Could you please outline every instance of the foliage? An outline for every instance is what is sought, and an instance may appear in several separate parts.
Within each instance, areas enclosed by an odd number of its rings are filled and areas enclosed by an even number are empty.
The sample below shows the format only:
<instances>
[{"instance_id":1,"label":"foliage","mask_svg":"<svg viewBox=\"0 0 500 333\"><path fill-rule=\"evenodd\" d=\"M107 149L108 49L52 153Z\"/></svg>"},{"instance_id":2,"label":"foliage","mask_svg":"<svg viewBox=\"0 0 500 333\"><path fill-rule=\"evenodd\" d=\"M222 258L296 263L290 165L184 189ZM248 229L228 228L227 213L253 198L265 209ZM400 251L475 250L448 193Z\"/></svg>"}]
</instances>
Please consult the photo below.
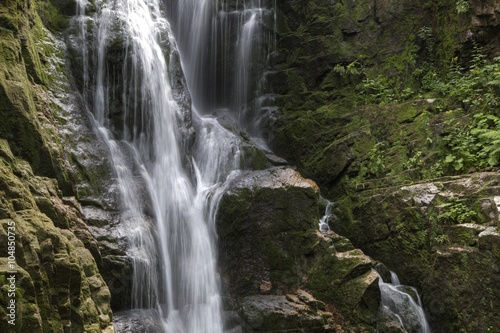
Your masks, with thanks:
<instances>
[{"instance_id":1,"label":"foliage","mask_svg":"<svg viewBox=\"0 0 500 333\"><path fill-rule=\"evenodd\" d=\"M358 176L354 178L357 182L386 175L397 176L401 171L418 169L418 173L405 173L415 180L440 177L447 175L480 170L489 167L500 166L500 111L497 100L500 95L500 57L488 62L481 49L474 45L468 69L461 67L457 58L453 58L451 70L443 77L427 62L417 72L421 79L421 90L416 92L410 87L394 87L386 77L380 76L373 78L366 77L356 88L362 97L365 104L387 105L388 109L399 113L394 116L398 123L405 122L415 123L408 130L429 126L429 120L441 124L443 131L437 138L430 131L425 141L417 136L411 136L401 127L402 134L396 136L376 130L377 122L376 117L370 121L373 133L379 133L378 142L364 157L364 161L360 164ZM415 107L415 103L400 104L416 94L421 95L429 93L437 97L437 102L432 102L432 114L424 109L420 115L426 117L403 116L405 112ZM388 156L389 148L397 144L403 146L411 142L412 148L403 148L398 151L409 150L415 152L404 159L395 159ZM432 51L432 28L423 27L416 36L428 42L428 50ZM408 181L407 176L402 176L396 179ZM384 115L384 124L391 121ZM396 137L400 137L398 142L393 142Z\"/></svg>"},{"instance_id":2,"label":"foliage","mask_svg":"<svg viewBox=\"0 0 500 333\"><path fill-rule=\"evenodd\" d=\"M468 0L457 0L456 3L456 9L457 13L461 14L466 13L470 10L470 2L469 4Z\"/></svg>"},{"instance_id":3,"label":"foliage","mask_svg":"<svg viewBox=\"0 0 500 333\"><path fill-rule=\"evenodd\" d=\"M451 151L446 157L444 161L445 165L452 167L456 171L466 171L470 168L483 168L489 166L496 166L500 164L500 119L493 115L479 113L473 116L472 124L464 128L456 126L452 128L452 132L445 138Z\"/></svg>"},{"instance_id":4,"label":"foliage","mask_svg":"<svg viewBox=\"0 0 500 333\"><path fill-rule=\"evenodd\" d=\"M338 64L333 68L333 71L341 76L348 76L352 75L353 76L360 75L364 73L364 69L361 66L360 62L356 60L346 65Z\"/></svg>"},{"instance_id":5,"label":"foliage","mask_svg":"<svg viewBox=\"0 0 500 333\"><path fill-rule=\"evenodd\" d=\"M422 163L422 153L421 151L417 151L417 152L404 163L403 162L403 167L405 170L409 170L417 167L421 165Z\"/></svg>"},{"instance_id":6,"label":"foliage","mask_svg":"<svg viewBox=\"0 0 500 333\"><path fill-rule=\"evenodd\" d=\"M477 212L467 206L462 202L455 198L453 198L451 204L444 209L437 217L438 222L442 224L455 224L470 223L478 221L479 216Z\"/></svg>"},{"instance_id":7,"label":"foliage","mask_svg":"<svg viewBox=\"0 0 500 333\"><path fill-rule=\"evenodd\" d=\"M385 144L382 142L377 142L371 149L367 154L366 160L362 165L360 169L360 176L362 177L366 176L379 177L386 171L386 167L384 163L384 156L382 151Z\"/></svg>"},{"instance_id":8,"label":"foliage","mask_svg":"<svg viewBox=\"0 0 500 333\"><path fill-rule=\"evenodd\" d=\"M401 89L394 88L386 78L382 76L378 76L376 79L365 78L360 85L358 85L357 89L360 94L364 99L365 104L386 104L400 102L406 100L411 97L414 93L412 88L408 87Z\"/></svg>"}]
</instances>

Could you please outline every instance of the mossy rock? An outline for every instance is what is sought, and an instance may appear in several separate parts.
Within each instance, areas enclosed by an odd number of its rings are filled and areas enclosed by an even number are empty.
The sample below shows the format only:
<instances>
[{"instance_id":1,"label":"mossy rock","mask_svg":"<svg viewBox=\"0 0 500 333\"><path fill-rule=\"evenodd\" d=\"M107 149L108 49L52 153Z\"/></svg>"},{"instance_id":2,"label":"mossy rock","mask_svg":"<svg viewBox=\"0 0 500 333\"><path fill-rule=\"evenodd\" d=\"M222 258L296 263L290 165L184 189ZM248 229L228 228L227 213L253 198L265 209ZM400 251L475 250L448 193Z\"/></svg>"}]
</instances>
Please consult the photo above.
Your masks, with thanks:
<instances>
[{"instance_id":1,"label":"mossy rock","mask_svg":"<svg viewBox=\"0 0 500 333\"><path fill-rule=\"evenodd\" d=\"M74 234L78 234L92 248L91 238L75 206L66 205L59 196L61 192L58 188L55 180L35 176L28 163L15 158L5 140L0 140L0 183L2 188L0 192L0 239L7 240L8 226L15 226L16 242L16 269L18 273L17 315L16 332L24 332L28 327L36 332L63 331L65 326L81 332L99 332L110 325L112 317L110 306L109 290L99 273L94 256ZM49 214L51 218L39 211L34 194L39 198L44 198L42 208ZM69 224L60 227L70 227L74 231L60 229L54 225L62 218ZM9 256L5 249L0 250L0 256L5 257ZM2 307L6 306L6 299L1 298ZM99 250L95 246L96 256Z\"/></svg>"},{"instance_id":2,"label":"mossy rock","mask_svg":"<svg viewBox=\"0 0 500 333\"><path fill-rule=\"evenodd\" d=\"M346 235L366 253L385 264L392 270L396 271L404 283L415 286L421 291L424 305L429 314L433 331L444 332L465 330L469 332L480 331L496 326L498 317L471 304L493 304L496 296L493 285L497 279L496 267L499 263L498 238L496 214L491 214L491 198L498 196L498 175L494 173L479 173L464 177L453 177L411 185L367 190L352 194L336 202L338 209L335 214L339 220L331 225L338 232ZM480 275L489 277L481 280ZM481 247L481 234L484 240Z\"/></svg>"},{"instance_id":3,"label":"mossy rock","mask_svg":"<svg viewBox=\"0 0 500 333\"><path fill-rule=\"evenodd\" d=\"M251 294L259 291L261 282L270 280L273 290L287 290L300 284L299 274L302 258L309 247L310 233L317 223L318 207L318 189L315 184L304 179L293 170L282 168L276 168L255 172L245 172L236 179L221 200L219 207L217 227L220 240L219 245L221 256L220 260L223 278L227 281L230 295L242 296ZM241 235L246 234L243 243Z\"/></svg>"}]
</instances>

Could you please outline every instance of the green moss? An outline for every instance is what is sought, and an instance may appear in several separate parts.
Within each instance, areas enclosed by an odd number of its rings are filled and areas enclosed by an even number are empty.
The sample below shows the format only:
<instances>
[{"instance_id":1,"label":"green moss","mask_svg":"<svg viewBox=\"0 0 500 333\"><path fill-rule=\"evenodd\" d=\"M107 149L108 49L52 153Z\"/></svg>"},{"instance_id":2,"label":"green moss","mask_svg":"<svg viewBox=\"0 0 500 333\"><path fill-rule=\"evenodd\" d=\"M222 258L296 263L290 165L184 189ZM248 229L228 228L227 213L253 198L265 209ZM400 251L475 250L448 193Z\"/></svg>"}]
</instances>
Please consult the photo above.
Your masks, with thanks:
<instances>
[{"instance_id":1,"label":"green moss","mask_svg":"<svg viewBox=\"0 0 500 333\"><path fill-rule=\"evenodd\" d=\"M53 1L44 1L42 2L38 2L38 12L42 22L51 32L56 33L61 32L67 28L69 23L69 17L61 13L60 8L56 8L52 2ZM67 1L73 4L73 12L76 7L76 3L69 1ZM57 5L61 6L60 4Z\"/></svg>"},{"instance_id":2,"label":"green moss","mask_svg":"<svg viewBox=\"0 0 500 333\"><path fill-rule=\"evenodd\" d=\"M250 146L246 146L242 148L240 160L240 165L244 168L249 167L253 170L261 170L265 169L268 164L267 158L264 152L260 149L256 147Z\"/></svg>"}]
</instances>

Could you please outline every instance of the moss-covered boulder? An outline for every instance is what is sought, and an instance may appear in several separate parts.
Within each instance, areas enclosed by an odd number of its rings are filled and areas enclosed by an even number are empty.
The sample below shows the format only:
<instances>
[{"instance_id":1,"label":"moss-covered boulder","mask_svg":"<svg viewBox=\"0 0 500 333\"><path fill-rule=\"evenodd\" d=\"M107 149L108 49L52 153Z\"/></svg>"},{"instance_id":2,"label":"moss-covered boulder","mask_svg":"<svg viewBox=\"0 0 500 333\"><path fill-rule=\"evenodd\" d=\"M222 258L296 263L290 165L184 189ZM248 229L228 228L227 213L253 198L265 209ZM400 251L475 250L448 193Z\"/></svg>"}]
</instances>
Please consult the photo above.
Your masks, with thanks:
<instances>
[{"instance_id":1,"label":"moss-covered boulder","mask_svg":"<svg viewBox=\"0 0 500 333\"><path fill-rule=\"evenodd\" d=\"M318 230L320 210L318 188L314 182L303 178L295 170L284 167L276 167L260 171L244 171L237 175L229 185L219 204L217 227L219 238L219 257L226 307L239 311L241 315L254 330L280 332L290 330L300 332L333 331L342 327L346 329L356 327L374 331L380 297L377 274L372 270L373 261L360 250L355 249L348 240L333 233L321 234Z\"/></svg>"},{"instance_id":2,"label":"moss-covered boulder","mask_svg":"<svg viewBox=\"0 0 500 333\"><path fill-rule=\"evenodd\" d=\"M241 296L259 293L262 284L269 284L269 291L288 290L298 287L301 283L299 273L301 269L304 253L308 252L311 241L311 234L317 226L319 192L317 186L312 182L302 178L295 170L284 168L276 168L254 172L244 172L234 180L220 202L218 222L219 247L222 277L232 282L228 285L230 294ZM244 236L245 242L241 242ZM239 267L238 271L233 269Z\"/></svg>"}]
</instances>

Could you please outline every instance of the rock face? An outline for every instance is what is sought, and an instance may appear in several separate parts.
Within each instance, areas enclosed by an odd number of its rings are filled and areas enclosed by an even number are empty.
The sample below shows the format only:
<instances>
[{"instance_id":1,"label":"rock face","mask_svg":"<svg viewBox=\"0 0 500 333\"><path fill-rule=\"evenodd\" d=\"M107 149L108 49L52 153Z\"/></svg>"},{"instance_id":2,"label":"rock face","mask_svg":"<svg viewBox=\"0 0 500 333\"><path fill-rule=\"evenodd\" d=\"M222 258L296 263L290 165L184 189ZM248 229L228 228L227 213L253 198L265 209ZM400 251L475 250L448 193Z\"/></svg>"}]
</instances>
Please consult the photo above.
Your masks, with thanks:
<instances>
[{"instance_id":1,"label":"rock face","mask_svg":"<svg viewBox=\"0 0 500 333\"><path fill-rule=\"evenodd\" d=\"M491 327L499 327L500 317L492 309L499 307L500 294L495 286L500 282L500 257L499 214L498 205L500 192L498 186L500 179L497 173L478 173L468 176L444 178L412 185L362 191L337 203L339 208L336 214L339 220L331 225L334 230L350 238L355 246L362 248L366 253L375 257L397 272L405 283L416 286L421 290L424 304L428 312L434 332L446 332L464 330L468 332L486 331Z\"/></svg>"},{"instance_id":2,"label":"rock face","mask_svg":"<svg viewBox=\"0 0 500 333\"><path fill-rule=\"evenodd\" d=\"M372 271L373 261L352 246L348 240L331 232L322 235L318 230L319 212L319 193L316 184L302 177L292 169L283 166L260 171L244 171L234 178L220 202L217 224L223 293L227 307L238 310L251 329L257 332L265 331L282 332L290 330L301 332L333 332L337 329L351 329L355 324L368 330L374 326L380 295L377 284L377 274Z\"/></svg>"},{"instance_id":3,"label":"rock face","mask_svg":"<svg viewBox=\"0 0 500 333\"><path fill-rule=\"evenodd\" d=\"M334 231L348 238L368 255L385 263L401 277L403 282L418 287L431 320L433 332L480 332L499 328L497 314L492 312L498 297L494 285L498 280L498 253L495 249L498 231L497 182L495 173L476 173L480 170L493 171L481 162L492 156L481 153L480 141L487 146L493 142L492 138L482 141L471 134L483 116L496 124L499 111L497 101L480 104L487 86L476 86L477 94L470 98L463 93L478 78L472 75L463 77L462 85L451 79L454 67L461 76L468 67L475 73L475 59L492 59L500 54L499 42L498 1L326 1L288 1L278 3L277 48L271 57L267 88L275 94L279 109L271 123L271 144L275 152L296 166L303 175L316 181L325 196L335 201L337 219L331 226ZM432 79L443 76L441 88L447 84L456 92L439 94L437 85L428 84ZM446 175L460 175L458 178L441 178ZM490 130L497 125L483 125ZM499 95L496 87L492 95Z\"/></svg>"},{"instance_id":4,"label":"rock face","mask_svg":"<svg viewBox=\"0 0 500 333\"><path fill-rule=\"evenodd\" d=\"M335 1L323 0L314 2L290 1L278 3L277 50L271 55L270 68L267 76L268 90L275 94L279 110L270 123L270 141L275 152L300 168L302 173L318 182L323 189L337 183L337 177L343 175L358 153L369 155L363 149L383 140L384 134L394 128L399 130L400 125L384 124L375 131L366 120L371 112L381 122L399 115L398 123L411 122L426 107L421 103L413 108L394 108L383 106L381 112L374 110L364 112L355 108L370 98L387 103L399 98L398 93L385 91L389 87L408 87L407 93L411 94L418 87L425 84L426 79L422 73L431 65L434 71L428 75L445 73L458 63L462 67L468 66L476 47L481 47L485 56L492 59L500 54L500 26L498 22L498 3L494 1L463 1L466 6L463 10L457 7L460 1L447 0L431 1ZM412 137L403 137L393 140L410 141L419 133L426 133L426 128L414 130ZM400 155L413 153L411 149L391 152ZM357 87L360 83L364 88Z\"/></svg>"},{"instance_id":5,"label":"rock face","mask_svg":"<svg viewBox=\"0 0 500 333\"><path fill-rule=\"evenodd\" d=\"M76 332L98 332L111 329L112 312L109 304L110 292L98 270L93 254L97 257L99 253L95 241L83 224L81 211L74 198L64 197L56 186L55 180L34 175L28 163L15 158L5 140L0 140L0 236L3 245L8 243L14 233L15 253L15 265L9 265L12 261L7 259L11 254L6 245L0 249L2 280L2 286L7 286L6 279L14 274L16 281L15 296L11 297L2 289L1 307L2 317L6 318L7 307L12 298L16 304L16 326L9 326L4 320L0 323L2 330L6 332L13 327L15 332L42 332L63 331L69 329Z\"/></svg>"},{"instance_id":6,"label":"rock face","mask_svg":"<svg viewBox=\"0 0 500 333\"><path fill-rule=\"evenodd\" d=\"M65 27L68 19L60 12L71 7L64 15L72 14L77 5L72 1L57 1L60 11L54 7L55 2L12 0L0 4L0 114L0 237L2 245L0 252L0 263L2 292L0 297L1 317L6 318L7 304L16 299L16 326L12 326L2 319L0 326L1 332L99 332L112 331L112 312L110 306L110 291L98 270L102 258L99 245L86 226L84 214L76 197L78 190L74 187L75 174L70 165L69 151L65 149L66 120L63 108L71 104L73 108L79 107L71 93L70 80L66 73L63 44L49 30L56 31ZM15 271L15 294L8 293L11 271ZM15 254L6 245L14 236ZM13 255L16 261L7 258Z\"/></svg>"}]
</instances>

